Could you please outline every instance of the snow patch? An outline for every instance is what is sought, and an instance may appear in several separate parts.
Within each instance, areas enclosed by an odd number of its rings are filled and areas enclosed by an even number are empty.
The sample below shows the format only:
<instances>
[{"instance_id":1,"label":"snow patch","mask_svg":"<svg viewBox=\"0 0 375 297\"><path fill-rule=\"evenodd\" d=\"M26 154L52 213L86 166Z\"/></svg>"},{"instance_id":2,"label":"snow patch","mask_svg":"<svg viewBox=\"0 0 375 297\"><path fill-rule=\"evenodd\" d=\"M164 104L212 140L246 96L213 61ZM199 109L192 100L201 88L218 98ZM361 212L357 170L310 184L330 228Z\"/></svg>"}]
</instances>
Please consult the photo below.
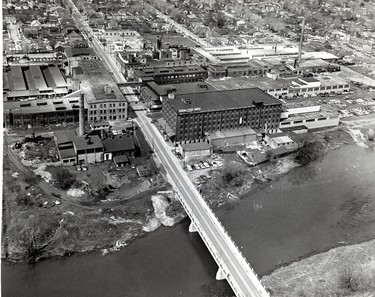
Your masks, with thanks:
<instances>
[{"instance_id":1,"label":"snow patch","mask_svg":"<svg viewBox=\"0 0 375 297\"><path fill-rule=\"evenodd\" d=\"M46 182L50 182L52 179L52 174L49 172L45 171L47 164L43 163L40 163L37 168L34 170L33 171L35 174L41 176Z\"/></svg>"},{"instance_id":2,"label":"snow patch","mask_svg":"<svg viewBox=\"0 0 375 297\"><path fill-rule=\"evenodd\" d=\"M356 129L348 129L348 130L354 141L357 145L364 148L368 148L368 145L366 144L367 140L366 134L365 136L361 131L362 130Z\"/></svg>"},{"instance_id":3,"label":"snow patch","mask_svg":"<svg viewBox=\"0 0 375 297\"><path fill-rule=\"evenodd\" d=\"M147 223L146 225L142 227L143 231L147 232L151 232L154 231L160 227L161 225L160 221L156 218L151 218Z\"/></svg>"},{"instance_id":4,"label":"snow patch","mask_svg":"<svg viewBox=\"0 0 375 297\"><path fill-rule=\"evenodd\" d=\"M121 217L116 217L112 216L107 219L107 220L109 224L113 224L114 225L128 223L132 223L135 221L131 220L125 219Z\"/></svg>"},{"instance_id":5,"label":"snow patch","mask_svg":"<svg viewBox=\"0 0 375 297\"><path fill-rule=\"evenodd\" d=\"M65 214L73 215L75 214L71 211L67 211L62 213Z\"/></svg>"},{"instance_id":6,"label":"snow patch","mask_svg":"<svg viewBox=\"0 0 375 297\"><path fill-rule=\"evenodd\" d=\"M67 192L67 195L70 196L77 198L83 196L81 195L85 194L85 192L79 189L70 188Z\"/></svg>"},{"instance_id":7,"label":"snow patch","mask_svg":"<svg viewBox=\"0 0 375 297\"><path fill-rule=\"evenodd\" d=\"M156 195L151 197L151 199L154 209L155 216L163 226L173 226L175 223L174 219L166 215L166 211L169 205L169 203L165 197L161 195Z\"/></svg>"}]
</instances>

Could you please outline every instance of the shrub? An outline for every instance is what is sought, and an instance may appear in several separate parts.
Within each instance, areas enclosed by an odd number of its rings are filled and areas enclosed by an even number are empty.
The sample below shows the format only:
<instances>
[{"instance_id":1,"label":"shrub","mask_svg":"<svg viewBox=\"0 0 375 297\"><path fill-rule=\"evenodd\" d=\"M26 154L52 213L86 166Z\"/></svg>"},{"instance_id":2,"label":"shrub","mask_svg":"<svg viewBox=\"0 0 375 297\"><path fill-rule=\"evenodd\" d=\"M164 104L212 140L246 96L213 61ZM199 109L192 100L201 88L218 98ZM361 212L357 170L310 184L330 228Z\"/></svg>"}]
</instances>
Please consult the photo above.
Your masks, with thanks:
<instances>
[{"instance_id":1,"label":"shrub","mask_svg":"<svg viewBox=\"0 0 375 297\"><path fill-rule=\"evenodd\" d=\"M73 185L76 180L76 176L73 174L67 169L58 167L53 173L53 177L58 186L62 189L68 189Z\"/></svg>"},{"instance_id":2,"label":"shrub","mask_svg":"<svg viewBox=\"0 0 375 297\"><path fill-rule=\"evenodd\" d=\"M339 278L339 286L341 289L348 290L354 292L358 290L358 282L354 276L353 278L353 271L350 269L345 269Z\"/></svg>"},{"instance_id":3,"label":"shrub","mask_svg":"<svg viewBox=\"0 0 375 297\"><path fill-rule=\"evenodd\" d=\"M318 141L311 141L313 142L307 141L297 152L297 156L296 154L295 160L302 165L306 165L310 163L312 161L314 161L318 159L323 155L324 151L324 145Z\"/></svg>"},{"instance_id":4,"label":"shrub","mask_svg":"<svg viewBox=\"0 0 375 297\"><path fill-rule=\"evenodd\" d=\"M223 173L222 179L224 184L225 185L229 185L238 187L243 185L243 178L242 180L243 173L242 171L233 167L226 167Z\"/></svg>"},{"instance_id":5,"label":"shrub","mask_svg":"<svg viewBox=\"0 0 375 297\"><path fill-rule=\"evenodd\" d=\"M28 173L28 174L23 177L24 181L28 184L33 185L37 183L39 179L37 175L35 173L31 172Z\"/></svg>"}]
</instances>

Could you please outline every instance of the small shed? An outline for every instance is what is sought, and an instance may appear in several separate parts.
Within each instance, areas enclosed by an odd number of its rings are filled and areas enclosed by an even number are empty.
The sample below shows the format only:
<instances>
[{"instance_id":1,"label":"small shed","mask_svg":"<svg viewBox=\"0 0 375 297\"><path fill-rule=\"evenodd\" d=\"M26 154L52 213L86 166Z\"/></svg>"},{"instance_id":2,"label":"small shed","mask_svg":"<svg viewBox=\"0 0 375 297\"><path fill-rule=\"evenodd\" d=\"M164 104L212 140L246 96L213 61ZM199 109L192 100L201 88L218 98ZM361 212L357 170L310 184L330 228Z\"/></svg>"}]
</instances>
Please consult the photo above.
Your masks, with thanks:
<instances>
[{"instance_id":1,"label":"small shed","mask_svg":"<svg viewBox=\"0 0 375 297\"><path fill-rule=\"evenodd\" d=\"M287 134L283 133L277 133L273 134L267 134L264 139L269 146L274 149L276 149L280 147L284 147L290 149L294 148L297 145L294 142Z\"/></svg>"},{"instance_id":2,"label":"small shed","mask_svg":"<svg viewBox=\"0 0 375 297\"><path fill-rule=\"evenodd\" d=\"M114 156L113 159L114 163L116 166L117 167L123 167L129 164L130 164L130 162L127 156L125 155L120 155L118 156Z\"/></svg>"}]
</instances>

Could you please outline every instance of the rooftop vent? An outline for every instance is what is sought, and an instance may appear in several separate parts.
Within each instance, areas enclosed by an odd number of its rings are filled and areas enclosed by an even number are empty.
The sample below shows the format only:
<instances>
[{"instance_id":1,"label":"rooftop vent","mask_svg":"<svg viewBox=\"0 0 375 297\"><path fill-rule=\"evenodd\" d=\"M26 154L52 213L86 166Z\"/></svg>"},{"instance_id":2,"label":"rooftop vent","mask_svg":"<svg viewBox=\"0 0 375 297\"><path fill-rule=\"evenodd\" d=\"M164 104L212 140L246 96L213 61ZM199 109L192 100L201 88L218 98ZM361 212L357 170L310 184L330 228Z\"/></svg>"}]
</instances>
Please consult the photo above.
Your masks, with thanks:
<instances>
[{"instance_id":1,"label":"rooftop vent","mask_svg":"<svg viewBox=\"0 0 375 297\"><path fill-rule=\"evenodd\" d=\"M191 104L191 101L188 99L181 98L181 100L183 103L189 105L187 104Z\"/></svg>"}]
</instances>

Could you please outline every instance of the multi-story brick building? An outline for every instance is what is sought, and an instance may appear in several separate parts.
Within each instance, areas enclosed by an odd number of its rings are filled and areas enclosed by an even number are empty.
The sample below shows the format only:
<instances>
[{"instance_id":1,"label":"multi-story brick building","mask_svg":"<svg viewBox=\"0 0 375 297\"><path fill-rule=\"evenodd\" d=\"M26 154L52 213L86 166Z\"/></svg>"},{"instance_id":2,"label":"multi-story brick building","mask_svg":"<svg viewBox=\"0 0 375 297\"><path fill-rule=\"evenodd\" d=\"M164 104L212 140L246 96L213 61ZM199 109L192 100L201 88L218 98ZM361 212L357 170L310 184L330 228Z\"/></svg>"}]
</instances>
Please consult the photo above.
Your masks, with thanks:
<instances>
[{"instance_id":1,"label":"multi-story brick building","mask_svg":"<svg viewBox=\"0 0 375 297\"><path fill-rule=\"evenodd\" d=\"M163 96L163 115L167 124L174 132L174 141L179 142L186 140L194 140L203 139L211 133L215 131L239 129L247 128L260 129L266 132L276 132L279 126L282 104L276 99L257 88L246 89L217 91L177 95L171 93L167 96Z\"/></svg>"},{"instance_id":2,"label":"multi-story brick building","mask_svg":"<svg viewBox=\"0 0 375 297\"><path fill-rule=\"evenodd\" d=\"M113 80L109 73L105 68L102 61L96 60L83 60L79 62L80 75L76 74L75 76L80 82L80 87L85 97L85 107L87 107L87 118L89 123L101 122L104 121L125 120L127 117L127 101L116 84Z\"/></svg>"}]
</instances>

